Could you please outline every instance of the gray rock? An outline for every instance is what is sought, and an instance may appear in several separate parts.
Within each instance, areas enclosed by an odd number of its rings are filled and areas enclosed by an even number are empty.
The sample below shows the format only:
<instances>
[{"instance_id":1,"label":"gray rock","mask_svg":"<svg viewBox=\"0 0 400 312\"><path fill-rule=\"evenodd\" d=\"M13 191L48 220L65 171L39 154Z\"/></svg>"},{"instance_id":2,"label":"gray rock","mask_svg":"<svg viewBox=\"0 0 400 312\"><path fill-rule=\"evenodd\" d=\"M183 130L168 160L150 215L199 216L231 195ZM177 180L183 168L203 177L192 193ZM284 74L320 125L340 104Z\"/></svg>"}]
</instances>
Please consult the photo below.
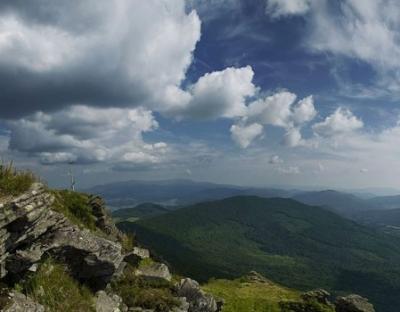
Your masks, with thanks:
<instances>
[{"instance_id":1,"label":"gray rock","mask_svg":"<svg viewBox=\"0 0 400 312\"><path fill-rule=\"evenodd\" d=\"M35 302L28 297L20 293L16 292L11 292L9 295L9 299L10 301L8 305L1 311L5 312L45 312L45 308L41 305Z\"/></svg>"},{"instance_id":2,"label":"gray rock","mask_svg":"<svg viewBox=\"0 0 400 312\"><path fill-rule=\"evenodd\" d=\"M309 291L302 294L301 297L303 300L307 302L307 301L314 300L318 302L319 303L330 306L332 305L330 301L331 294L325 290L323 289L318 289L310 291Z\"/></svg>"},{"instance_id":3,"label":"gray rock","mask_svg":"<svg viewBox=\"0 0 400 312\"><path fill-rule=\"evenodd\" d=\"M197 282L191 279L187 278L181 280L176 286L176 291L179 297L185 297L189 305L188 312L216 312L221 311L223 303L224 302L218 301L212 296L206 293L202 290Z\"/></svg>"},{"instance_id":4,"label":"gray rock","mask_svg":"<svg viewBox=\"0 0 400 312\"><path fill-rule=\"evenodd\" d=\"M150 258L150 254L149 250L143 248L135 247L134 247L133 251L125 255L124 260L127 263L135 267L136 266L140 263L141 260Z\"/></svg>"},{"instance_id":5,"label":"gray rock","mask_svg":"<svg viewBox=\"0 0 400 312\"><path fill-rule=\"evenodd\" d=\"M115 295L108 294L104 291L98 291L96 294L96 312L120 312L127 311L127 309L124 305L122 301L122 298L117 295L113 294Z\"/></svg>"},{"instance_id":6,"label":"gray rock","mask_svg":"<svg viewBox=\"0 0 400 312\"><path fill-rule=\"evenodd\" d=\"M181 303L179 307L174 307L171 312L188 312L190 307L190 305L186 298L184 297L180 297L179 299Z\"/></svg>"},{"instance_id":7,"label":"gray rock","mask_svg":"<svg viewBox=\"0 0 400 312\"><path fill-rule=\"evenodd\" d=\"M136 269L135 273L137 276L141 276L145 278L148 278L163 279L171 282L172 276L168 268L165 264L161 263L154 262L149 264L143 265Z\"/></svg>"},{"instance_id":8,"label":"gray rock","mask_svg":"<svg viewBox=\"0 0 400 312\"><path fill-rule=\"evenodd\" d=\"M358 295L353 294L345 297L339 297L337 298L335 303L336 307L336 312L375 312L375 310L372 304L367 301L369 300Z\"/></svg>"}]
</instances>

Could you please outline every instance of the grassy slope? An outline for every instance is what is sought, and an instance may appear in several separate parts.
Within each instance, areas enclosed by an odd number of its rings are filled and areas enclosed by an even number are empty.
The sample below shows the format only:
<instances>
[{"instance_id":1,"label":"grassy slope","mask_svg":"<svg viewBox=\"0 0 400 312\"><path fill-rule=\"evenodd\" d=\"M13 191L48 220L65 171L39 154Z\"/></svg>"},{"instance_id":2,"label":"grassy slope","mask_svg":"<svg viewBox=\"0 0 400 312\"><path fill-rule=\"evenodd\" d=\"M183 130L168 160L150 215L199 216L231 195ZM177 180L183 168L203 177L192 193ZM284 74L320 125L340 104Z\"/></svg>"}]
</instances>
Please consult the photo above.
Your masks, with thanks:
<instances>
[{"instance_id":1,"label":"grassy slope","mask_svg":"<svg viewBox=\"0 0 400 312\"><path fill-rule=\"evenodd\" d=\"M369 297L378 307L392 306L400 304L397 294L400 284L400 242L397 238L389 237L344 219L326 210L301 204L295 201L286 199L264 199L256 197L235 197L229 199L200 204L161 216L135 223L121 223L120 227L126 230L136 231L140 240L152 247L183 273L202 280L213 277L231 278L240 276L251 270L256 270L284 285L300 289L308 289L322 287L340 292L356 292Z\"/></svg>"},{"instance_id":2,"label":"grassy slope","mask_svg":"<svg viewBox=\"0 0 400 312\"><path fill-rule=\"evenodd\" d=\"M227 280L221 279L219 280L212 280L203 287L204 290L216 296L224 299L226 301L222 312L280 312L279 302L285 300L299 300L299 293L274 284L254 283L245 281L240 279L234 280Z\"/></svg>"}]
</instances>

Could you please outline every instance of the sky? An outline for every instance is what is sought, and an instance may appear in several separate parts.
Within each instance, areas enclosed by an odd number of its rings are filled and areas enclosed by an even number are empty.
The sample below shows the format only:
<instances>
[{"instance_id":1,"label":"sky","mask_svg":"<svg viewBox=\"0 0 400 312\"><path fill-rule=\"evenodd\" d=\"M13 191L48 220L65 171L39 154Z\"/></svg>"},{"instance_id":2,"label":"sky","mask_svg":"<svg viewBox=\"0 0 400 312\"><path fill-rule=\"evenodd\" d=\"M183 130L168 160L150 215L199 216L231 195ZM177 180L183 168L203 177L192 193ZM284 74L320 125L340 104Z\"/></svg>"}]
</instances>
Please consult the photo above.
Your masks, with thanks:
<instances>
[{"instance_id":1,"label":"sky","mask_svg":"<svg viewBox=\"0 0 400 312\"><path fill-rule=\"evenodd\" d=\"M385 187L400 188L400 3L396 0L148 0L92 0L74 1L52 0L1 0L0 8L0 151L3 161L13 160L18 167L33 170L52 186L61 187L68 185L68 171L73 170L79 187L132 179L187 179L252 186L290 186L348 188Z\"/></svg>"}]
</instances>

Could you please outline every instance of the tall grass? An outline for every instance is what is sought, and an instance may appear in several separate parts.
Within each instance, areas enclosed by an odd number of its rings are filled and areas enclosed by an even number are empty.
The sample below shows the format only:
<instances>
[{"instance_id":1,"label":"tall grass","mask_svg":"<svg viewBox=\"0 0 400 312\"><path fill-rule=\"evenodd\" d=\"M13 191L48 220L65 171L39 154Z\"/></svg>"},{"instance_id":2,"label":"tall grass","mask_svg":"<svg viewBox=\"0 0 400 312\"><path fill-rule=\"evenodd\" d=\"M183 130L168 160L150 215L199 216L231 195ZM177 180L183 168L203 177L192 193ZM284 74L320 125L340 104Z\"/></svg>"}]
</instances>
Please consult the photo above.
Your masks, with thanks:
<instances>
[{"instance_id":1,"label":"tall grass","mask_svg":"<svg viewBox=\"0 0 400 312\"><path fill-rule=\"evenodd\" d=\"M16 285L16 289L23 292L38 302L46 307L46 311L82 312L94 312L94 298L92 292L86 287L80 284L69 275L65 267L62 265L49 258L41 265L38 271L34 273L21 284Z\"/></svg>"},{"instance_id":2,"label":"tall grass","mask_svg":"<svg viewBox=\"0 0 400 312\"><path fill-rule=\"evenodd\" d=\"M0 197L3 196L13 195L18 195L28 190L32 184L36 179L33 173L29 171L22 171L15 169L12 162L8 163L0 162Z\"/></svg>"}]
</instances>

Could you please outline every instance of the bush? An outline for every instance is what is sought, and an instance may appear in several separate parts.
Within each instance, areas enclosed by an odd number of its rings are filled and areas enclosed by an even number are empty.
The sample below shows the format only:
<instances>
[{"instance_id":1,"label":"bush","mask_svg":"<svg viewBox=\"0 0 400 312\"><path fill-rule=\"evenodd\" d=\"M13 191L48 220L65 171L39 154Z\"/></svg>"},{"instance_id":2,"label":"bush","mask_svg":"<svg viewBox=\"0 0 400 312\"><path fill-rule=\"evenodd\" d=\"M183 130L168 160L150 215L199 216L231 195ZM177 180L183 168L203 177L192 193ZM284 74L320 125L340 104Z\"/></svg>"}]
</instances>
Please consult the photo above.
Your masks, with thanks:
<instances>
[{"instance_id":1,"label":"bush","mask_svg":"<svg viewBox=\"0 0 400 312\"><path fill-rule=\"evenodd\" d=\"M94 300L93 295L90 290L73 279L67 272L64 266L55 262L51 259L47 259L40 267L38 271L29 277L21 284L16 286L18 288L36 301L45 306L47 311L81 312L87 312L94 311Z\"/></svg>"},{"instance_id":2,"label":"bush","mask_svg":"<svg viewBox=\"0 0 400 312\"><path fill-rule=\"evenodd\" d=\"M11 162L8 164L0 163L0 196L14 195L12 196L18 195L28 190L35 181L35 176L29 171L18 171L13 167L13 163Z\"/></svg>"},{"instance_id":3,"label":"bush","mask_svg":"<svg viewBox=\"0 0 400 312\"><path fill-rule=\"evenodd\" d=\"M174 307L179 306L180 302L173 295L173 285L168 281L153 279L147 279L135 276L133 267L129 266L125 269L123 278L113 282L112 285L113 290L120 296L128 307L140 307L146 309L153 309L157 312L168 312Z\"/></svg>"}]
</instances>

